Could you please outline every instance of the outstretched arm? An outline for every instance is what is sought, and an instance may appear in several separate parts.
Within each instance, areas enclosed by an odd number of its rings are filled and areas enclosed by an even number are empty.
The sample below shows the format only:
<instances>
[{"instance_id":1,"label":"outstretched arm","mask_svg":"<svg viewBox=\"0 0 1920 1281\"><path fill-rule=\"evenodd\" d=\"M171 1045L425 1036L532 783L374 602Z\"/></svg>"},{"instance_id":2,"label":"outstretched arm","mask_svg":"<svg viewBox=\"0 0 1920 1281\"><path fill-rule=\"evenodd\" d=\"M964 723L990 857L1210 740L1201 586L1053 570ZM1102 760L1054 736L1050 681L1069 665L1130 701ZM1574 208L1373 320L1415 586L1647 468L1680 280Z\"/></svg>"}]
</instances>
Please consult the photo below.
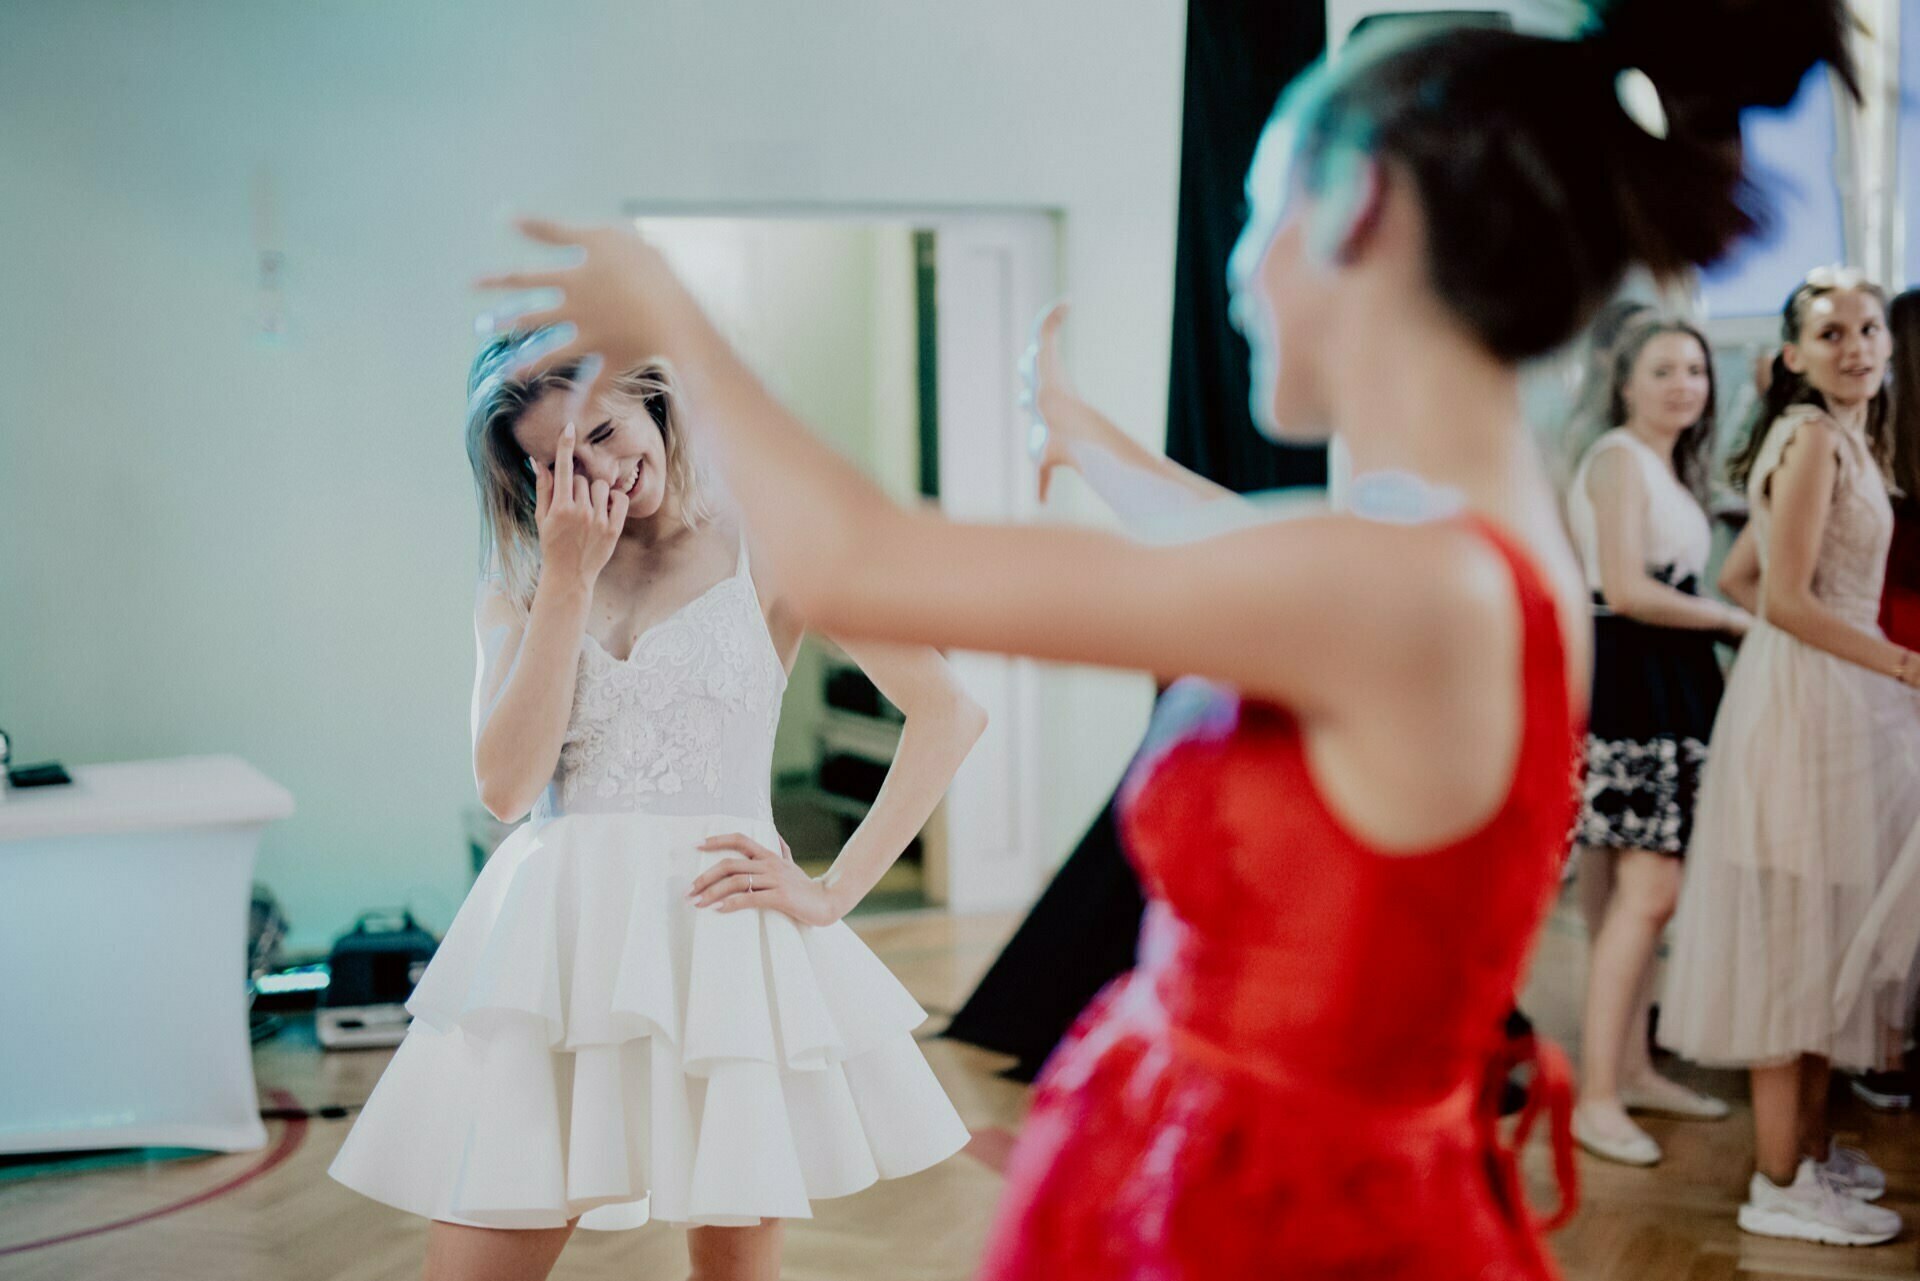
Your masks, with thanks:
<instances>
[{"instance_id":1,"label":"outstretched arm","mask_svg":"<svg viewBox=\"0 0 1920 1281\"><path fill-rule=\"evenodd\" d=\"M1137 535L1160 531L1168 520L1201 505L1229 501L1251 508L1237 494L1145 447L1078 395L1069 377L1059 350L1060 335L1068 310L1067 303L1057 303L1042 315L1021 363L1023 402L1034 416L1030 449L1038 468L1038 497L1046 502L1055 470L1064 467L1078 472L1105 504Z\"/></svg>"},{"instance_id":2,"label":"outstretched arm","mask_svg":"<svg viewBox=\"0 0 1920 1281\"><path fill-rule=\"evenodd\" d=\"M1082 528L968 526L896 507L868 480L813 436L770 396L714 329L659 252L625 228L574 229L536 221L522 227L535 240L585 251L578 266L492 278L487 287L561 290L560 305L522 318L523 325L573 325L573 339L529 364L533 369L599 353L610 370L663 354L676 364L688 385L687 403L718 447L735 496L748 516L759 557L808 623L828 632L1144 670L1163 676L1201 674L1286 703L1308 716L1421 692L1435 683L1438 647L1457 670L1491 617L1508 617L1511 587L1457 541L1349 517L1315 517L1261 524L1198 542L1158 548ZM1450 627L1459 606L1471 627Z\"/></svg>"}]
</instances>

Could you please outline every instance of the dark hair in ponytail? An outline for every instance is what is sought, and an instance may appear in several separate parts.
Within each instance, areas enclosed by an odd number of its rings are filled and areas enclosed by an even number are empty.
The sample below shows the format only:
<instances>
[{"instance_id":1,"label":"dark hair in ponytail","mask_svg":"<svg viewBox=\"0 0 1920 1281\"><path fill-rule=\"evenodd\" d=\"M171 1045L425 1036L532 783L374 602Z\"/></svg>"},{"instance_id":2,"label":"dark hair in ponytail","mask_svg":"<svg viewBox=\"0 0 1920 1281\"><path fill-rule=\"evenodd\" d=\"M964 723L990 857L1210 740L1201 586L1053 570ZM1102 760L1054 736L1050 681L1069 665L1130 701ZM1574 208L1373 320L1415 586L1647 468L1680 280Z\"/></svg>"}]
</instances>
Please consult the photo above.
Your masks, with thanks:
<instances>
[{"instance_id":1,"label":"dark hair in ponytail","mask_svg":"<svg viewBox=\"0 0 1920 1281\"><path fill-rule=\"evenodd\" d=\"M1308 190L1327 191L1343 170L1342 155L1356 151L1391 161L1412 178L1423 205L1434 289L1495 356L1515 362L1551 351L1572 338L1636 263L1663 277L1715 261L1756 226L1761 212L1744 175L1737 121L1743 108L1786 105L1811 67L1826 62L1858 93L1847 41L1850 19L1842 0L1616 0L1601 4L1589 33L1573 41L1554 40L1491 27L1459 26L1412 37L1362 35L1286 101L1296 129L1295 168ZM1666 137L1656 137L1626 113L1618 84L1630 67L1652 80L1666 117ZM1753 38L1729 49L1728 31L1753 31Z\"/></svg>"},{"instance_id":2,"label":"dark hair in ponytail","mask_svg":"<svg viewBox=\"0 0 1920 1281\"><path fill-rule=\"evenodd\" d=\"M1771 427L1788 410L1800 405L1812 405L1824 411L1828 409L1824 396L1801 375L1788 368L1783 351L1774 355L1767 392L1756 406L1741 445L1727 460L1728 479L1736 489L1745 490ZM1799 343L1808 309L1816 299L1836 292L1857 289L1870 294L1886 306L1885 294L1878 286L1866 282L1834 284L1810 280L1802 282L1790 294L1782 310L1781 342ZM1877 394L1868 410L1867 437L1883 468L1887 466L1893 446L1888 393Z\"/></svg>"}]
</instances>

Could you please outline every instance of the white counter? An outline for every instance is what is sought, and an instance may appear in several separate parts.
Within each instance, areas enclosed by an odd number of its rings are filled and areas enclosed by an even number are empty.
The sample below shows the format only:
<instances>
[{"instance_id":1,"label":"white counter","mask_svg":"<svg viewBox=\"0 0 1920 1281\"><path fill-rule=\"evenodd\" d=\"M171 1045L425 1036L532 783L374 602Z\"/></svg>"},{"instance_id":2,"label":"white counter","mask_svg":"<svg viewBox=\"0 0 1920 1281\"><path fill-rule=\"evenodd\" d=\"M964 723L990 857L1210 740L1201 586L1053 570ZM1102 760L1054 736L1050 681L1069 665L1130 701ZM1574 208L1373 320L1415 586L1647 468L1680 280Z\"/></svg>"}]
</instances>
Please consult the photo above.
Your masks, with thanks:
<instances>
[{"instance_id":1,"label":"white counter","mask_svg":"<svg viewBox=\"0 0 1920 1281\"><path fill-rule=\"evenodd\" d=\"M234 1152L263 1146L248 1032L246 955L253 863L263 827L293 813L292 795L238 758L200 757L75 768L73 786L8 791L0 802L0 1153L169 1145Z\"/></svg>"}]
</instances>

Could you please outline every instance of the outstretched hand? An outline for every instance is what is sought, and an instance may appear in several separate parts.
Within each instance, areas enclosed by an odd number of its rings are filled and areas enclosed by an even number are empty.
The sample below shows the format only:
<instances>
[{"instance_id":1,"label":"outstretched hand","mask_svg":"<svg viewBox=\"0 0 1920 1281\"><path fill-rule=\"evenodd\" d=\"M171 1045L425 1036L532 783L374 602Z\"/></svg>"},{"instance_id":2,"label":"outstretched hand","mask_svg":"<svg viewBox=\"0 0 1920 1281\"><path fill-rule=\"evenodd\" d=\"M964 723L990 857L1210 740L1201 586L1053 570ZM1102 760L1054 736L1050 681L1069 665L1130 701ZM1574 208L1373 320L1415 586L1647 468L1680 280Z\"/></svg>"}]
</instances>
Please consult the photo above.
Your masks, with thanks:
<instances>
[{"instance_id":1,"label":"outstretched hand","mask_svg":"<svg viewBox=\"0 0 1920 1281\"><path fill-rule=\"evenodd\" d=\"M1079 397L1068 375L1059 348L1060 333L1070 308L1065 301L1053 304L1037 319L1032 338L1019 363L1022 386L1020 402L1031 414L1027 449L1037 468L1038 499L1045 503L1056 467L1074 468L1073 445L1087 437L1091 416L1097 413Z\"/></svg>"},{"instance_id":2,"label":"outstretched hand","mask_svg":"<svg viewBox=\"0 0 1920 1281\"><path fill-rule=\"evenodd\" d=\"M573 332L568 340L529 359L515 371L516 376L528 376L566 363L583 362L590 374L579 394L585 403L609 388L613 376L646 360L671 354L675 341L689 336L707 323L699 307L659 250L625 226L578 226L540 219L521 219L516 225L529 239L547 245L578 250L580 257L574 265L542 271L512 272L489 276L476 282L478 288L500 290L558 290L562 298L553 306L520 314L514 324L523 331L566 324Z\"/></svg>"}]
</instances>

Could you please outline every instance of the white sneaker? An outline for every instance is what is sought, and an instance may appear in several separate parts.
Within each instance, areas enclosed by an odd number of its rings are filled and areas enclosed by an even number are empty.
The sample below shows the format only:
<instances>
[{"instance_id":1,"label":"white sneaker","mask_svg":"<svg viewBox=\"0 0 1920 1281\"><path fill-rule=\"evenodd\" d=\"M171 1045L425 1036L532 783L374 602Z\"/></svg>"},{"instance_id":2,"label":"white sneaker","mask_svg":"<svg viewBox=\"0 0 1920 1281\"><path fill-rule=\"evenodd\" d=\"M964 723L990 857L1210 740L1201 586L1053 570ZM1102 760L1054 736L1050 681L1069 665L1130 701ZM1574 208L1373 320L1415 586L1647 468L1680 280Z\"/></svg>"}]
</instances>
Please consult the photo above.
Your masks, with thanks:
<instances>
[{"instance_id":1,"label":"white sneaker","mask_svg":"<svg viewBox=\"0 0 1920 1281\"><path fill-rule=\"evenodd\" d=\"M1818 1166L1810 1159L1802 1159L1792 1184L1782 1188L1757 1171L1750 1180L1749 1197L1738 1213L1739 1229L1757 1235L1845 1246L1877 1245L1893 1239L1901 1232L1902 1221L1893 1211L1864 1203L1842 1193L1820 1175Z\"/></svg>"},{"instance_id":2,"label":"white sneaker","mask_svg":"<svg viewBox=\"0 0 1920 1281\"><path fill-rule=\"evenodd\" d=\"M1622 1164L1641 1167L1654 1165L1662 1159L1663 1153L1657 1142L1638 1127L1621 1110L1609 1115L1607 1110L1581 1103L1574 1109L1571 1128L1576 1141L1593 1155Z\"/></svg>"},{"instance_id":3,"label":"white sneaker","mask_svg":"<svg viewBox=\"0 0 1920 1281\"><path fill-rule=\"evenodd\" d=\"M1826 1160L1815 1164L1818 1172L1839 1191L1858 1200L1877 1201L1887 1192L1887 1176L1865 1153L1857 1149L1831 1142Z\"/></svg>"}]
</instances>

